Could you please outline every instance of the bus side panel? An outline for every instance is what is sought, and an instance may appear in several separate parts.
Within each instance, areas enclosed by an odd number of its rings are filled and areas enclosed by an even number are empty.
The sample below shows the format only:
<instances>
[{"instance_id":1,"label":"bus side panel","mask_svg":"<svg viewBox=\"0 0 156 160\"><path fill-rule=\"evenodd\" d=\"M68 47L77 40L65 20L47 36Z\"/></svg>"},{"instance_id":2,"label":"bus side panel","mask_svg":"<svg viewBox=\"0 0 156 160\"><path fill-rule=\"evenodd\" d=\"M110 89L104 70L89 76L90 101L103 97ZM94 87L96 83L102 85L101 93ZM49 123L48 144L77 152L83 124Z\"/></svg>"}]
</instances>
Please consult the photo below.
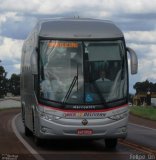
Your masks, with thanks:
<instances>
[{"instance_id":1,"label":"bus side panel","mask_svg":"<svg viewBox=\"0 0 156 160\"><path fill-rule=\"evenodd\" d=\"M33 113L34 97L35 92L34 91L34 75L32 74L31 67L31 56L33 52L34 49L31 38L30 40L28 39L25 43L23 49L23 51L21 63L21 103L23 107L25 115L24 114L25 123L26 127L28 127L32 132L33 130Z\"/></svg>"}]
</instances>

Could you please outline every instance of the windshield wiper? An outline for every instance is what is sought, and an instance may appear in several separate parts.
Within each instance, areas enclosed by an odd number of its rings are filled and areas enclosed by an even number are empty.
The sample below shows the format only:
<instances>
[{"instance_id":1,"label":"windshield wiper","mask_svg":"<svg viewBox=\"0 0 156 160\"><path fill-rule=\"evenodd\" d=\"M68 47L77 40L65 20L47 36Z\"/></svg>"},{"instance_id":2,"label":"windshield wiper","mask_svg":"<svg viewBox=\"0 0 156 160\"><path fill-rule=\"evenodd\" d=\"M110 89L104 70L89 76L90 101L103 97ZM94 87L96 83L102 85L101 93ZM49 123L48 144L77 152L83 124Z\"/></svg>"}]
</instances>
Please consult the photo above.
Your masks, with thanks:
<instances>
[{"instance_id":1,"label":"windshield wiper","mask_svg":"<svg viewBox=\"0 0 156 160\"><path fill-rule=\"evenodd\" d=\"M69 88L64 98L63 103L67 103L66 102L68 99L73 89L73 86L74 88L76 81L77 83L77 92L78 90L78 63L77 66L77 75L74 76Z\"/></svg>"},{"instance_id":2,"label":"windshield wiper","mask_svg":"<svg viewBox=\"0 0 156 160\"><path fill-rule=\"evenodd\" d=\"M72 90L75 85L76 81L78 81L78 76L74 76L74 77L68 90L64 98L63 103L67 103L66 102L68 99L72 91Z\"/></svg>"}]
</instances>

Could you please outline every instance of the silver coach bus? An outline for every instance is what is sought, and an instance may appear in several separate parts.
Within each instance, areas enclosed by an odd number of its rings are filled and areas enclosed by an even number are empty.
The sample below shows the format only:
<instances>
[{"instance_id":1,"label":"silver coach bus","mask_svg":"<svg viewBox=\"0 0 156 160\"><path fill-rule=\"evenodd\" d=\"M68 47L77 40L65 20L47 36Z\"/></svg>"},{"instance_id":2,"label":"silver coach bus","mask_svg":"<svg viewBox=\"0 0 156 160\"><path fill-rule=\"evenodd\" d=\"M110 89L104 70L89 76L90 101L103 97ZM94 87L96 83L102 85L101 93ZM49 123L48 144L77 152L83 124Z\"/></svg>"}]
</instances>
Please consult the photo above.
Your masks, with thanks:
<instances>
[{"instance_id":1,"label":"silver coach bus","mask_svg":"<svg viewBox=\"0 0 156 160\"><path fill-rule=\"evenodd\" d=\"M108 21L94 19L68 18L61 18L57 19L48 19L39 21L24 43L22 51L21 66L21 96L22 114L25 130L25 135L29 135L33 132L35 143L38 145L41 139L64 138L81 138L104 139L106 147L111 148L116 148L118 138L125 138L127 133L128 109L128 70L127 51L130 55L131 69L131 74L136 74L138 64L136 55L134 51L126 46L123 34L112 22Z\"/></svg>"}]
</instances>

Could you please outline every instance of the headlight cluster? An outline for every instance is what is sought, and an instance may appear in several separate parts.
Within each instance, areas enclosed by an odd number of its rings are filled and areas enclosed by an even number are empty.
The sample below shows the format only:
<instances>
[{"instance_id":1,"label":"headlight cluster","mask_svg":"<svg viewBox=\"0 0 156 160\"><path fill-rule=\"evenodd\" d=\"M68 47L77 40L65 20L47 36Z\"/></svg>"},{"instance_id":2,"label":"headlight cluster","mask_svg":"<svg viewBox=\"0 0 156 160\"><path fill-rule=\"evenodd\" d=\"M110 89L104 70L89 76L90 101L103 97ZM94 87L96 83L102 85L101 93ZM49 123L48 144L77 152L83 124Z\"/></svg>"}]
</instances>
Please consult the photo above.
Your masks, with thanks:
<instances>
[{"instance_id":1,"label":"headlight cluster","mask_svg":"<svg viewBox=\"0 0 156 160\"><path fill-rule=\"evenodd\" d=\"M114 115L110 117L109 118L113 120L119 120L123 119L128 116L128 113L126 112L123 113Z\"/></svg>"},{"instance_id":2,"label":"headlight cluster","mask_svg":"<svg viewBox=\"0 0 156 160\"><path fill-rule=\"evenodd\" d=\"M45 113L42 113L40 114L41 118L51 121L53 120L53 116Z\"/></svg>"}]
</instances>

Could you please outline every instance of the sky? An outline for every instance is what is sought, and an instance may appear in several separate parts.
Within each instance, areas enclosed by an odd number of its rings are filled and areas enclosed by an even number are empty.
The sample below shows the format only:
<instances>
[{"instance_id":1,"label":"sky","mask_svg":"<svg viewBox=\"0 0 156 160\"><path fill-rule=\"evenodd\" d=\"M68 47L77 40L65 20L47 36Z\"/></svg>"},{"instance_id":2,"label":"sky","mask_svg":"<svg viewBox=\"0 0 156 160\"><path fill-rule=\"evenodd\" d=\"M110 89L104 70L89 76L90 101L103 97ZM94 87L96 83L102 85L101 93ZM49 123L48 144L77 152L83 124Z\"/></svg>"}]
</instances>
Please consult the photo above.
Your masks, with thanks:
<instances>
[{"instance_id":1,"label":"sky","mask_svg":"<svg viewBox=\"0 0 156 160\"><path fill-rule=\"evenodd\" d=\"M36 23L38 19L44 18L65 17L71 17L78 16L82 18L94 18L108 20L112 21L123 31L125 38L127 46L132 48L136 51L138 58L139 65L138 66L138 75L130 75L130 92L135 93L133 86L136 82L148 80L156 83L156 0L114 0L79 0L77 1L71 0L9 0L0 0L0 61L1 59L0 65L3 65L7 73L8 78L13 73L20 74L20 69L21 49L24 41L33 28Z\"/></svg>"}]
</instances>

